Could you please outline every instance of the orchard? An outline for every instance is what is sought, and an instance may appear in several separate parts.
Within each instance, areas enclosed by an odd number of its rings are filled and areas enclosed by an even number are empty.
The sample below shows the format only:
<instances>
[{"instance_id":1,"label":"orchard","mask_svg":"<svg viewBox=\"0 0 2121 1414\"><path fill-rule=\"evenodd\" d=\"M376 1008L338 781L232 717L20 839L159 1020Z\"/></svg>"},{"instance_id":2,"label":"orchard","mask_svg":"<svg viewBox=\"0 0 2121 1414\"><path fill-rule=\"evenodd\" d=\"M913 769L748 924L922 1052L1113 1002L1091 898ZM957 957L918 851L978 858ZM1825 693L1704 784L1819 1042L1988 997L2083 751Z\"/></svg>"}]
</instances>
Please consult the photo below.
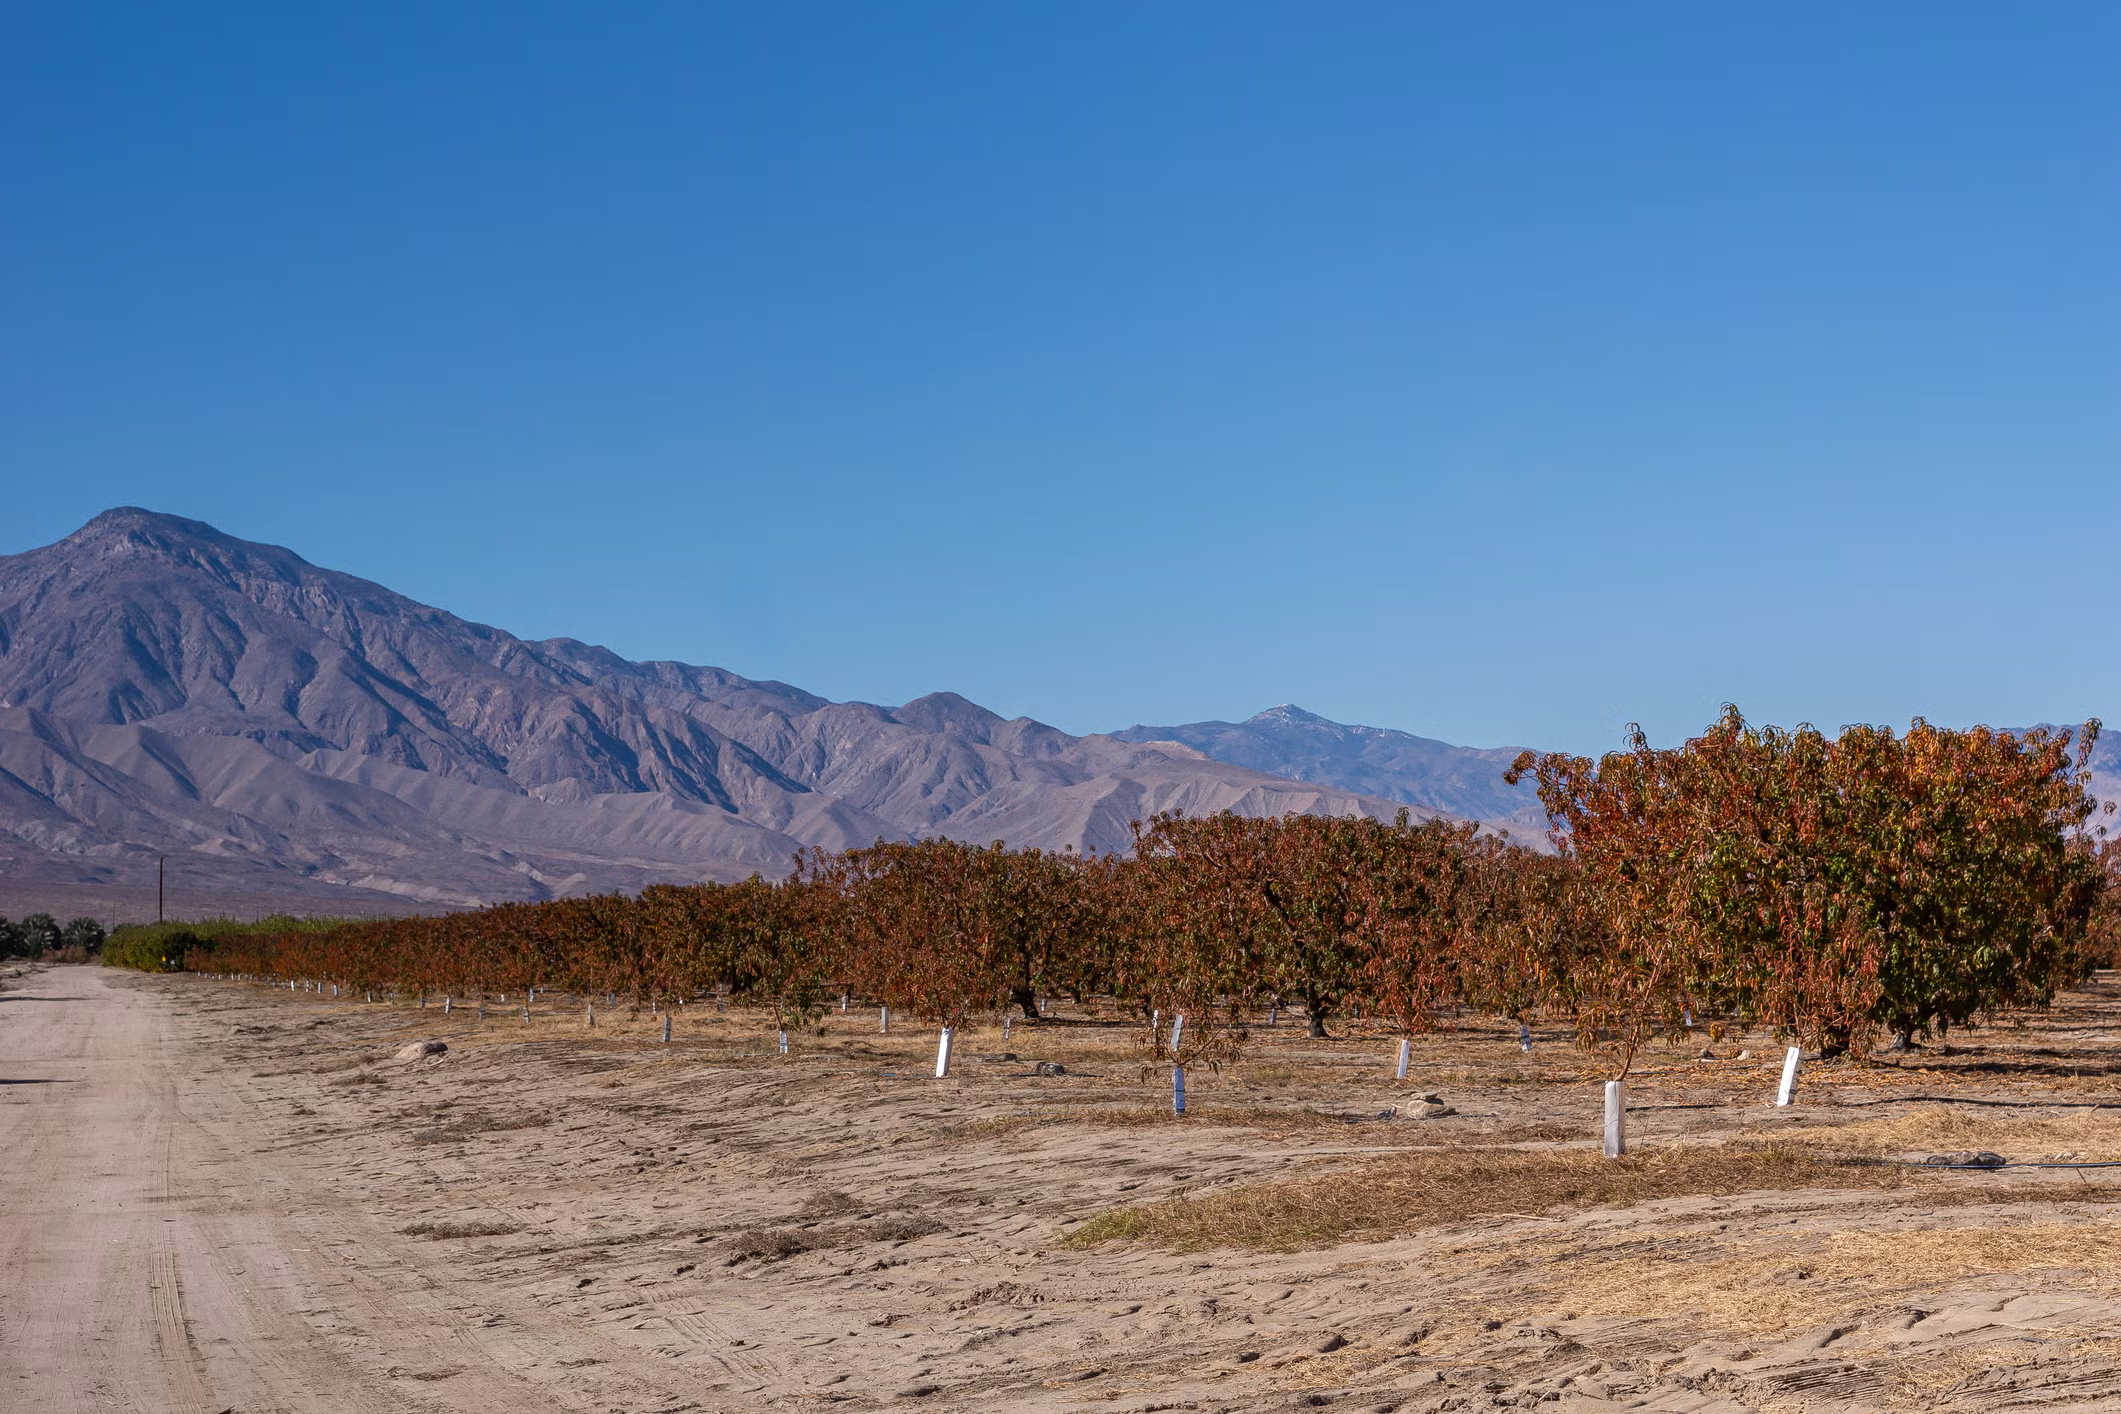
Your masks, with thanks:
<instances>
[{"instance_id":1,"label":"orchard","mask_svg":"<svg viewBox=\"0 0 2121 1414\"><path fill-rule=\"evenodd\" d=\"M2104 840L2085 767L2098 723L2074 731L1850 727L1839 734L1752 727L1730 708L1700 738L1663 750L1633 731L1627 749L1599 759L1525 753L1507 777L1534 781L1553 830L1545 851L1445 820L1160 815L1136 825L1126 854L1088 857L935 838L800 855L788 877L506 905L446 916L194 932L183 966L193 971L332 985L353 996L511 997L554 993L649 1010L712 996L769 1008L784 1036L848 997L945 1029L1004 1013L1035 1023L1041 997L1066 996L1138 1019L1147 1055L1177 1067L1232 1058L1263 1016L1300 1008L1313 1035L1360 1011L1413 1038L1464 1013L1562 1021L1621 1078L1650 1040L1760 1027L1831 1056L1900 1046L2048 1001L2114 953L2117 851Z\"/></svg>"}]
</instances>

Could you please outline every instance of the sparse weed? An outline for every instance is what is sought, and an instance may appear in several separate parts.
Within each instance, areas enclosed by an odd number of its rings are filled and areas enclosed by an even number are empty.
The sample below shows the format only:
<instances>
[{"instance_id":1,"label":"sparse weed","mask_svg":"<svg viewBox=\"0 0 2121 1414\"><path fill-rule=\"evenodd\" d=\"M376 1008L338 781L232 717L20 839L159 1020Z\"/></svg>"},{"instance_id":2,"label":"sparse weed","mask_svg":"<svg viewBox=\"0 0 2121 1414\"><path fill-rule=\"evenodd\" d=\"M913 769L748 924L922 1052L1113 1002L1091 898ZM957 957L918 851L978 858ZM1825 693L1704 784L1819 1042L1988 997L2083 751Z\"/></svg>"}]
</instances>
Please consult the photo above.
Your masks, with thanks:
<instances>
[{"instance_id":1,"label":"sparse weed","mask_svg":"<svg viewBox=\"0 0 2121 1414\"><path fill-rule=\"evenodd\" d=\"M401 1235L434 1239L455 1239L507 1235L521 1230L521 1224L495 1221L474 1221L470 1222L421 1222L399 1229Z\"/></svg>"},{"instance_id":2,"label":"sparse weed","mask_svg":"<svg viewBox=\"0 0 2121 1414\"><path fill-rule=\"evenodd\" d=\"M849 1247L876 1242L901 1242L943 1231L942 1224L917 1214L864 1223L755 1229L735 1236L724 1249L725 1265L736 1265L747 1260L780 1261L809 1251Z\"/></svg>"},{"instance_id":3,"label":"sparse weed","mask_svg":"<svg viewBox=\"0 0 2121 1414\"><path fill-rule=\"evenodd\" d=\"M1258 1185L1105 1212L1092 1218L1065 1239L1074 1246L1121 1239L1181 1250L1227 1247L1285 1250L1456 1223L1482 1217L1536 1216L1674 1197L1802 1188L1896 1188L1937 1183L1937 1178L1907 1168L1821 1158L1785 1145L1675 1147L1610 1161L1591 1151L1480 1149L1433 1151L1314 1178Z\"/></svg>"}]
</instances>

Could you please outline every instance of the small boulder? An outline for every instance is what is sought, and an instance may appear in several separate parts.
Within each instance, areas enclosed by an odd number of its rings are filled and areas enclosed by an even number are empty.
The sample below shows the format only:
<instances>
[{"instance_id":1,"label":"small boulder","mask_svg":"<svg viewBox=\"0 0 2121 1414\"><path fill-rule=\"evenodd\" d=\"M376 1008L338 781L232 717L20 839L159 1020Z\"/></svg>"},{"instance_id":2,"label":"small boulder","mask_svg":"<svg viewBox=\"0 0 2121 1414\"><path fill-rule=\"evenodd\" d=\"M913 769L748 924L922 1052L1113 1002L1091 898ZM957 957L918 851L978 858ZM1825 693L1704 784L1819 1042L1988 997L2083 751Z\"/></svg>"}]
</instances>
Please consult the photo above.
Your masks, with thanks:
<instances>
[{"instance_id":1,"label":"small boulder","mask_svg":"<svg viewBox=\"0 0 2121 1414\"><path fill-rule=\"evenodd\" d=\"M1987 1151L1956 1151L1931 1155L1923 1161L1926 1166L1956 1168L1994 1169L2006 1166L2009 1161L2001 1155Z\"/></svg>"},{"instance_id":2,"label":"small boulder","mask_svg":"<svg viewBox=\"0 0 2121 1414\"><path fill-rule=\"evenodd\" d=\"M1061 1076L1066 1074L1066 1068L1062 1063L1053 1061L1040 1061L1035 1064L1033 1073L1038 1076Z\"/></svg>"},{"instance_id":3,"label":"small boulder","mask_svg":"<svg viewBox=\"0 0 2121 1414\"><path fill-rule=\"evenodd\" d=\"M394 1053L394 1059L401 1061L413 1061L444 1053L448 1050L447 1044L439 1039L429 1039L407 1043Z\"/></svg>"}]
</instances>

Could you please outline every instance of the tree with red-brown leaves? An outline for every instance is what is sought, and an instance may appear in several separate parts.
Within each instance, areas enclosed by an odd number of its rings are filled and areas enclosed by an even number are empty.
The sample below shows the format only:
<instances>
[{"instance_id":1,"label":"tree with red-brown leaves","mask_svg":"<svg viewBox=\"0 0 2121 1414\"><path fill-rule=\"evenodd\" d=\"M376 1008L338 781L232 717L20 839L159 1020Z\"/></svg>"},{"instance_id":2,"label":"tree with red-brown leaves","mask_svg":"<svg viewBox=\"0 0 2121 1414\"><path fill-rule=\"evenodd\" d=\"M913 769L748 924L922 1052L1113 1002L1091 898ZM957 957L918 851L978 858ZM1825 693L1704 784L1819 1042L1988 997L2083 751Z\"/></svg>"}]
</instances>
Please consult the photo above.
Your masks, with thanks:
<instances>
[{"instance_id":1,"label":"tree with red-brown leaves","mask_svg":"<svg viewBox=\"0 0 2121 1414\"><path fill-rule=\"evenodd\" d=\"M2103 884L2090 835L2084 764L2097 724L2082 732L1946 731L1918 720L1903 737L1875 727L1850 727L1833 740L1812 729L1753 728L1731 708L1701 738L1661 751L1632 729L1628 749L1597 761L1557 754L1520 756L1507 779L1534 774L1558 843L1578 865L1577 896L1597 920L1601 946L1578 953L1572 983L1582 1041L1612 1046L1622 1074L1650 1035L1680 1033L1689 1010L1763 1022L1835 1052L1867 1049L1882 1030L1899 1043L2012 1006L2041 1003L2087 968L2086 931Z\"/></svg>"},{"instance_id":2,"label":"tree with red-brown leaves","mask_svg":"<svg viewBox=\"0 0 2121 1414\"><path fill-rule=\"evenodd\" d=\"M1008 987L993 946L993 927L984 907L971 848L950 840L932 839L909 843L886 842L834 856L813 853L806 862L806 877L838 896L849 931L849 974L859 987L896 1008L955 1029L975 1010L999 1005Z\"/></svg>"},{"instance_id":3,"label":"tree with red-brown leaves","mask_svg":"<svg viewBox=\"0 0 2121 1414\"><path fill-rule=\"evenodd\" d=\"M779 1030L790 1031L814 1024L827 1005L831 978L844 972L847 958L842 943L848 922L846 902L828 875L821 875L815 856L799 860L796 875L778 886L757 875L714 890L721 934L721 967L733 993L773 1010Z\"/></svg>"},{"instance_id":4,"label":"tree with red-brown leaves","mask_svg":"<svg viewBox=\"0 0 2121 1414\"><path fill-rule=\"evenodd\" d=\"M1213 991L1250 998L1299 997L1306 1008L1311 1036L1324 1038L1328 1018L1367 991L1412 1026L1450 988L1452 945L1463 895L1463 854L1473 827L1435 821L1412 826L1403 813L1395 823L1299 815L1254 819L1227 814L1198 819L1162 814L1136 830L1136 853L1151 880L1162 931L1155 949L1176 960L1166 971L1198 973Z\"/></svg>"},{"instance_id":5,"label":"tree with red-brown leaves","mask_svg":"<svg viewBox=\"0 0 2121 1414\"><path fill-rule=\"evenodd\" d=\"M1543 1012L1572 1009L1575 988L1583 981L1582 954L1603 952L1595 910L1589 909L1579 884L1580 867L1567 855L1543 854L1491 837L1476 837L1467 848L1469 902L1463 912L1467 923L1459 935L1454 979L1467 1006L1526 1025Z\"/></svg>"},{"instance_id":6,"label":"tree with red-brown leaves","mask_svg":"<svg viewBox=\"0 0 2121 1414\"><path fill-rule=\"evenodd\" d=\"M1365 944L1358 982L1375 1007L1410 1034L1430 1030L1439 1006L1464 994L1462 972L1480 937L1486 909L1494 902L1483 867L1486 851L1474 826L1439 819L1410 826L1404 812L1390 828L1366 821L1350 833L1356 856L1343 865L1361 881L1363 915L1356 934Z\"/></svg>"}]
</instances>

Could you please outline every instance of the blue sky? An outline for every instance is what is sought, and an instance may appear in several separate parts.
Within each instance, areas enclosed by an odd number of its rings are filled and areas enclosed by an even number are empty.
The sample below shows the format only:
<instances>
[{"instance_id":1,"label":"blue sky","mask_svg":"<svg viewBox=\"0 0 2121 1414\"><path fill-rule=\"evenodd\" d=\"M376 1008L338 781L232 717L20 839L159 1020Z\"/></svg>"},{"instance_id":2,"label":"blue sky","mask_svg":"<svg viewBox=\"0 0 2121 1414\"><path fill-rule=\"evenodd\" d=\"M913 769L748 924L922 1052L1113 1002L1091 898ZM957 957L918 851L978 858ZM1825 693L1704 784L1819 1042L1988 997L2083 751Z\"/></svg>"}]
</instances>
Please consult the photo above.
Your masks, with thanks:
<instances>
[{"instance_id":1,"label":"blue sky","mask_svg":"<svg viewBox=\"0 0 2121 1414\"><path fill-rule=\"evenodd\" d=\"M1734 699L1757 721L2014 722L2121 714L2121 657L2099 627L2121 501L2121 6L1912 5L183 5L10 4L0 28L0 553L50 542L116 503L190 514L527 636L564 635L885 703L944 688L1077 731L1245 714L1277 702L1458 741L1606 749L1630 719L1675 739Z\"/></svg>"}]
</instances>

